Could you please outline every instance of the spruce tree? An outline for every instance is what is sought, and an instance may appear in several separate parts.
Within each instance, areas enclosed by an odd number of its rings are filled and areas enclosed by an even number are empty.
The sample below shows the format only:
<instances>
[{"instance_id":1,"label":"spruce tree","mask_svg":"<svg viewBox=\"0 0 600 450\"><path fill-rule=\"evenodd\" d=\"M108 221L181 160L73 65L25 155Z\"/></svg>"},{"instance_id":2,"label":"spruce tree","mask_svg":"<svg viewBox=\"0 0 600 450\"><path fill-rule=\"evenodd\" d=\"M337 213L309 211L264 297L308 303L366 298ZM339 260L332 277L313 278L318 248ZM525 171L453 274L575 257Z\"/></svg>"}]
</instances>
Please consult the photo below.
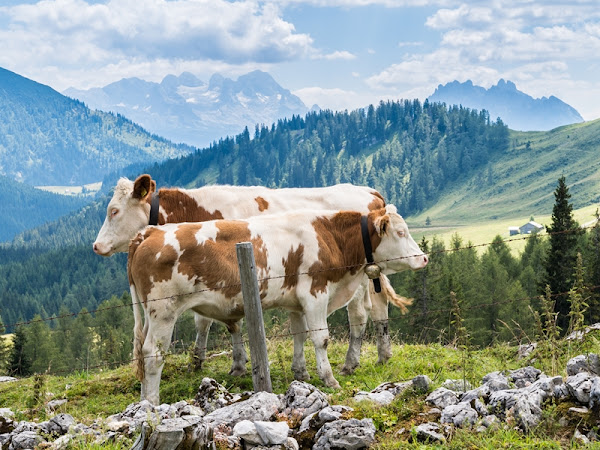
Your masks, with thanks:
<instances>
[{"instance_id":1,"label":"spruce tree","mask_svg":"<svg viewBox=\"0 0 600 450\"><path fill-rule=\"evenodd\" d=\"M557 324L564 332L567 328L569 319L569 310L568 293L573 285L573 276L577 258L577 246L578 236L581 232L578 223L573 219L572 206L569 201L571 196L565 181L565 176L560 177L554 194L555 200L552 217L552 224L547 230L550 236L550 245L545 263L546 275L545 284L549 286L551 294L555 297L555 311L558 315Z\"/></svg>"},{"instance_id":2,"label":"spruce tree","mask_svg":"<svg viewBox=\"0 0 600 450\"><path fill-rule=\"evenodd\" d=\"M6 329L2 320L2 318L0 315L0 373L4 373L8 365L8 361L10 354L10 344L8 343L8 339L4 336Z\"/></svg>"},{"instance_id":3,"label":"spruce tree","mask_svg":"<svg viewBox=\"0 0 600 450\"><path fill-rule=\"evenodd\" d=\"M25 349L26 343L26 336L24 328L22 326L18 326L15 331L13 341L13 347L10 355L8 367L8 373L13 376L26 376L31 374L31 359L26 353Z\"/></svg>"}]
</instances>

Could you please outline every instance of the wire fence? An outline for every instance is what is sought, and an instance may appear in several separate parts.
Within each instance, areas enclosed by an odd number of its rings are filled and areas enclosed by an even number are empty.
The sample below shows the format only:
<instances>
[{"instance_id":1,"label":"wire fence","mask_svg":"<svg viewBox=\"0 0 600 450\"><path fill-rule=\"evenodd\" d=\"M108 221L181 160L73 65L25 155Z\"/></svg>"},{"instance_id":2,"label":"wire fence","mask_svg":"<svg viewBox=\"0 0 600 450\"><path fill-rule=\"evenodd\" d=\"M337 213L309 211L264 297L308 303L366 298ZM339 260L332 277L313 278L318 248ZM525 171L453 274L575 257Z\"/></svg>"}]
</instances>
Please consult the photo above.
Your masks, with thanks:
<instances>
[{"instance_id":1,"label":"wire fence","mask_svg":"<svg viewBox=\"0 0 600 450\"><path fill-rule=\"evenodd\" d=\"M143 301L101 307L94 309L12 323L5 326L13 328L55 321L66 318L72 318L83 315L93 315L102 312L134 307L146 306L150 303L175 299L179 297L194 295L206 292L223 290L242 287L240 282L214 288L205 288L170 296L150 299ZM534 237L543 237L558 236L573 233L579 233L581 229L592 229L594 226L573 230L529 235L478 244L472 244L428 253L429 257L437 255L481 248L502 243L507 244L530 239ZM461 311L475 310L512 304L527 303L540 299L539 295L461 306ZM453 313L453 307L430 309L426 311L413 311L398 317L390 317L379 322L409 321L416 318ZM310 276L329 271L351 270L364 266L364 264L359 264L325 269L317 271L310 271L278 276L259 278L259 283L291 277ZM82 369L88 371L121 366L135 362L137 358L129 358L116 361L103 361L97 364L82 364ZM189 350L190 344L174 338L169 350L163 353L164 358L174 354ZM268 335L267 340L291 338L300 333L278 331ZM349 331L349 324L331 326L321 329L311 329L300 332L303 334L318 331L328 330L332 331L337 329ZM446 330L424 325L421 331L433 331L439 334L440 338ZM366 327L368 323L377 324L377 319L360 323L352 323L352 327ZM402 336L414 339L414 334L394 332L396 338L402 340ZM69 369L62 371L51 371L57 375L71 373L77 370ZM411 255L377 262L381 263L390 261L410 258L417 255ZM590 291L600 290L600 285L585 287ZM568 295L569 292L551 294L552 297ZM208 351L209 347L204 348L197 348L196 351ZM246 346L249 341L243 340L240 344ZM181 316L175 324L181 323Z\"/></svg>"}]
</instances>

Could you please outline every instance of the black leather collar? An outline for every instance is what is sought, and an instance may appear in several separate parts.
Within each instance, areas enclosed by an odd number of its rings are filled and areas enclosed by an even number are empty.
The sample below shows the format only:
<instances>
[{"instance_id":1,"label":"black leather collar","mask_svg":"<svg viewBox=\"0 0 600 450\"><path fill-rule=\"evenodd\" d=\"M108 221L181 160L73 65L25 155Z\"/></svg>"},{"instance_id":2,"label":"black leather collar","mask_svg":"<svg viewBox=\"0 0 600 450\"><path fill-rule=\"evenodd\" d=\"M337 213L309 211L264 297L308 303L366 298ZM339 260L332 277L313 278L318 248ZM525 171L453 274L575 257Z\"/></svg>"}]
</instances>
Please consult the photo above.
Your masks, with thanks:
<instances>
[{"instance_id":1,"label":"black leather collar","mask_svg":"<svg viewBox=\"0 0 600 450\"><path fill-rule=\"evenodd\" d=\"M372 253L372 248L370 236L368 230L368 220L367 216L361 216L361 232L364 249L368 265L369 264L374 264L374 261ZM379 278L373 278L374 289L377 293L381 292L381 286Z\"/></svg>"},{"instance_id":2,"label":"black leather collar","mask_svg":"<svg viewBox=\"0 0 600 450\"><path fill-rule=\"evenodd\" d=\"M151 203L151 207L149 219L149 225L158 225L159 209L159 204L160 200L157 192L152 198Z\"/></svg>"}]
</instances>

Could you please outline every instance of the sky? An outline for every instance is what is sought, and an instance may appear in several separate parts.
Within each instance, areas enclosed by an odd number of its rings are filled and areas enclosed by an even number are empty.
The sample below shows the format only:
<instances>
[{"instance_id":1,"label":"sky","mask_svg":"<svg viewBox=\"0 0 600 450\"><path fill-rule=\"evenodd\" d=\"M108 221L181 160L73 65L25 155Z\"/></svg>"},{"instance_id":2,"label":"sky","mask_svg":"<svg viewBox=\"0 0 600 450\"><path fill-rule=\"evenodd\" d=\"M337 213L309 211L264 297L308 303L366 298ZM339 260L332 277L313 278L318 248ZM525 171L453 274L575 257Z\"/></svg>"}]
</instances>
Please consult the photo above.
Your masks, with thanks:
<instances>
[{"instance_id":1,"label":"sky","mask_svg":"<svg viewBox=\"0 0 600 450\"><path fill-rule=\"evenodd\" d=\"M267 1L184 0L5 0L0 3L0 66L62 92L69 87L81 89L101 87L124 78L133 77L159 82L168 74L178 75L187 70L206 82L215 72L232 79L257 69L270 73L280 85L298 95L309 108L314 104L333 110L353 109L387 100L426 98L442 83L471 80L474 84L488 88L502 79L513 81L518 89L536 98L554 95L575 108L587 120L600 119L600 6L598 0L274 0Z\"/></svg>"}]
</instances>

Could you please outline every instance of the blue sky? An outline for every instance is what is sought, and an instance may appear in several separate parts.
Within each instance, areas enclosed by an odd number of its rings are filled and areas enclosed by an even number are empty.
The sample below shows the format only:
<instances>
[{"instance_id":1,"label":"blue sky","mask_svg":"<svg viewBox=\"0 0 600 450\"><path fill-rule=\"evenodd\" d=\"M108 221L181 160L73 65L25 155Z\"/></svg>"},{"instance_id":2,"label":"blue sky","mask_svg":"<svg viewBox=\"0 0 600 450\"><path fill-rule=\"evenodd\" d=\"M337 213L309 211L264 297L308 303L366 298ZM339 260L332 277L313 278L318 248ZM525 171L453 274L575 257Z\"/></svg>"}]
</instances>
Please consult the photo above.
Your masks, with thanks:
<instances>
[{"instance_id":1,"label":"blue sky","mask_svg":"<svg viewBox=\"0 0 600 450\"><path fill-rule=\"evenodd\" d=\"M62 91L69 87L83 89L102 86L125 77L135 77L158 82L166 75L190 71L206 82L214 72L234 79L254 69L266 70L283 86L297 95L309 106L316 103L323 108L352 109L385 99L426 98L440 83L469 80L488 88L502 78L515 82L519 89L535 97L555 95L577 109L586 121L600 118L600 10L597 0L485 0L477 1L443 0L280 0L264 1L186 0L4 0L0 7L0 66Z\"/></svg>"}]
</instances>

